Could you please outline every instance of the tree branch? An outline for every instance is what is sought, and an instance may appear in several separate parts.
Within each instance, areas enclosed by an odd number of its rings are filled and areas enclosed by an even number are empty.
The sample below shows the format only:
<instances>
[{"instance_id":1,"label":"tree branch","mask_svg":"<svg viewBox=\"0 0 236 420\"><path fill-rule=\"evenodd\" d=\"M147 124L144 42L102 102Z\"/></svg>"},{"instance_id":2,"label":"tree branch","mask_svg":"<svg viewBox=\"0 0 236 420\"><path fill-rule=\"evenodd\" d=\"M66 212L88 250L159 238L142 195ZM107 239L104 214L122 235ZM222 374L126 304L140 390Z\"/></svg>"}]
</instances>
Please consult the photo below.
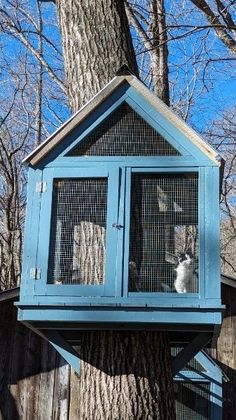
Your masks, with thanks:
<instances>
[{"instance_id":1,"label":"tree branch","mask_svg":"<svg viewBox=\"0 0 236 420\"><path fill-rule=\"evenodd\" d=\"M44 58L40 53L30 42L26 37L20 28L17 27L11 17L5 10L1 9L0 10L0 14L2 14L2 16L5 16L7 20L6 24L10 30L10 34L20 41L34 56L44 67L47 71L53 81L58 84L58 85L62 90L65 93L67 93L66 88L64 83L61 79L60 80L52 69L50 65L46 62Z\"/></svg>"},{"instance_id":2,"label":"tree branch","mask_svg":"<svg viewBox=\"0 0 236 420\"><path fill-rule=\"evenodd\" d=\"M213 11L210 7L205 0L190 0L199 10L203 12L205 16L208 21L212 26L219 38L233 54L236 54L236 42L229 33L226 29L220 27L221 23L218 17Z\"/></svg>"},{"instance_id":3,"label":"tree branch","mask_svg":"<svg viewBox=\"0 0 236 420\"><path fill-rule=\"evenodd\" d=\"M132 8L128 3L129 2L125 1L125 7L127 16L130 24L134 27L141 39L146 49L149 51L153 49L153 47L152 43L147 35L146 31L143 28L136 16Z\"/></svg>"}]
</instances>

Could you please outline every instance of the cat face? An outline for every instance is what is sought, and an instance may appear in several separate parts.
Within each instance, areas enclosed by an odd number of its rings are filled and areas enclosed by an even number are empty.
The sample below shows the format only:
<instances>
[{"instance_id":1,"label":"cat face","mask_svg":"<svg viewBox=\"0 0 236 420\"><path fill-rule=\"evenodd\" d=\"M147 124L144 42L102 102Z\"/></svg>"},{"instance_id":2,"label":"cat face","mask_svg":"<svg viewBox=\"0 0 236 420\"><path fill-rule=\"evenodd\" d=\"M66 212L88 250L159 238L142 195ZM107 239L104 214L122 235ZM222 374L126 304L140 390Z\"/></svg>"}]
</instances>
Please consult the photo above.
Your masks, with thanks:
<instances>
[{"instance_id":1,"label":"cat face","mask_svg":"<svg viewBox=\"0 0 236 420\"><path fill-rule=\"evenodd\" d=\"M187 260L194 259L194 257L191 251L187 251L184 253L179 253L178 256L178 263L182 263Z\"/></svg>"}]
</instances>

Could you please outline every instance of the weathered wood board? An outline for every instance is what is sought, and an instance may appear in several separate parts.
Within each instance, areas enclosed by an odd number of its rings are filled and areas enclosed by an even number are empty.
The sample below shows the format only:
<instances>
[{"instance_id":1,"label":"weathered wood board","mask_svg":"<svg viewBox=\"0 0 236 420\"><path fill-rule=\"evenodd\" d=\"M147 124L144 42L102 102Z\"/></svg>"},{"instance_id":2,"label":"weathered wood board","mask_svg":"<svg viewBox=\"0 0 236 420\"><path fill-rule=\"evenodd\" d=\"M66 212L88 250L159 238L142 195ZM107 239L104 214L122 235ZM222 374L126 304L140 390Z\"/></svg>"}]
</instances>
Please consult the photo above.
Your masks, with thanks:
<instances>
[{"instance_id":1,"label":"weathered wood board","mask_svg":"<svg viewBox=\"0 0 236 420\"><path fill-rule=\"evenodd\" d=\"M49 344L31 331L16 321L16 309L11 301L0 303L0 420L65 420L69 419L70 404L72 404L70 397L70 368Z\"/></svg>"}]
</instances>

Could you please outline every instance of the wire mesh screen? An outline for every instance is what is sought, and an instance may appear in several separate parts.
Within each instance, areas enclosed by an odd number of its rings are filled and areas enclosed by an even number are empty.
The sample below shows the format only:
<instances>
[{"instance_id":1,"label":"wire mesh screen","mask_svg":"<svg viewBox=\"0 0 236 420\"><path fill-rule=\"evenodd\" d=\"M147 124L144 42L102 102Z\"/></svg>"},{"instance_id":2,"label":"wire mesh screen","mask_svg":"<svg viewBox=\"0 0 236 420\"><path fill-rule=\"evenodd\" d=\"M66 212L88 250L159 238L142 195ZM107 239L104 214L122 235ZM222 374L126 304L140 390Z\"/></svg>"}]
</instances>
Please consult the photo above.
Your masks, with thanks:
<instances>
[{"instance_id":1,"label":"wire mesh screen","mask_svg":"<svg viewBox=\"0 0 236 420\"><path fill-rule=\"evenodd\" d=\"M154 156L160 155L165 156L176 156L181 154L160 135L144 120L134 111L127 104L123 104L108 118L77 146L69 155L72 156Z\"/></svg>"},{"instance_id":2,"label":"wire mesh screen","mask_svg":"<svg viewBox=\"0 0 236 420\"><path fill-rule=\"evenodd\" d=\"M210 414L211 403L210 398L210 383L184 383L174 383L175 390L176 412L176 420L207 420L211 419Z\"/></svg>"},{"instance_id":3,"label":"wire mesh screen","mask_svg":"<svg viewBox=\"0 0 236 420\"><path fill-rule=\"evenodd\" d=\"M198 273L197 269L198 253L198 179L195 173L183 174L144 174L132 174L131 211L130 246L129 257L129 292L161 292L194 293L198 292Z\"/></svg>"},{"instance_id":4,"label":"wire mesh screen","mask_svg":"<svg viewBox=\"0 0 236 420\"><path fill-rule=\"evenodd\" d=\"M106 224L107 208L107 179L103 178L90 178L74 179L68 179L56 180L54 183L52 213L49 264L48 282L56 284L81 284L99 285L104 283L104 271L106 250L105 249Z\"/></svg>"}]
</instances>

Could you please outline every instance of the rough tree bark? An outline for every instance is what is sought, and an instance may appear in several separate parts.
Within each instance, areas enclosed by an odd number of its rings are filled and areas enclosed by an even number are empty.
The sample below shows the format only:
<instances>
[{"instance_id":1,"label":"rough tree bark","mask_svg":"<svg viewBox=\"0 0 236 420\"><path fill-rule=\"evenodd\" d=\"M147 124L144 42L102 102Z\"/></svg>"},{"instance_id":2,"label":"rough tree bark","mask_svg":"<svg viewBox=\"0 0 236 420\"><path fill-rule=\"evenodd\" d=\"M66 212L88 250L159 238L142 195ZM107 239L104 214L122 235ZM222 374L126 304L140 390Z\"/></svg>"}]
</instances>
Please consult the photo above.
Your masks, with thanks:
<instances>
[{"instance_id":1,"label":"rough tree bark","mask_svg":"<svg viewBox=\"0 0 236 420\"><path fill-rule=\"evenodd\" d=\"M170 360L167 337L165 333L147 332L101 332L96 333L84 332L82 336L80 355L82 360L81 375L79 382L78 392L83 402L78 406L78 419L97 420L131 420L152 419L171 420L175 418L173 406L171 381Z\"/></svg>"},{"instance_id":2,"label":"rough tree bark","mask_svg":"<svg viewBox=\"0 0 236 420\"><path fill-rule=\"evenodd\" d=\"M80 403L73 413L73 417L83 420L104 420L153 419L170 420L175 419L175 413L172 380L170 350L168 339L166 333L150 332L140 332L96 331L94 332L80 332L81 341L80 354L82 363L80 376L76 380L76 387L80 396ZM99 0L92 2L88 0L57 0L58 17L62 35L69 101L72 111L75 111L89 100L108 82L113 78L117 69L125 62L137 75L137 66L136 62L123 1L119 0Z\"/></svg>"},{"instance_id":3,"label":"rough tree bark","mask_svg":"<svg viewBox=\"0 0 236 420\"><path fill-rule=\"evenodd\" d=\"M136 62L123 1L117 0L98 0L94 1L86 0L57 0L58 19L62 37L69 103L73 112L75 112L112 79L122 64L126 64L135 74L139 74Z\"/></svg>"},{"instance_id":4,"label":"rough tree bark","mask_svg":"<svg viewBox=\"0 0 236 420\"><path fill-rule=\"evenodd\" d=\"M169 94L168 67L168 61L167 32L165 14L165 5L164 0L153 0L151 3L152 23L151 28L151 32L153 40L152 61L153 78L154 86L154 91L168 106L170 101Z\"/></svg>"}]
</instances>

